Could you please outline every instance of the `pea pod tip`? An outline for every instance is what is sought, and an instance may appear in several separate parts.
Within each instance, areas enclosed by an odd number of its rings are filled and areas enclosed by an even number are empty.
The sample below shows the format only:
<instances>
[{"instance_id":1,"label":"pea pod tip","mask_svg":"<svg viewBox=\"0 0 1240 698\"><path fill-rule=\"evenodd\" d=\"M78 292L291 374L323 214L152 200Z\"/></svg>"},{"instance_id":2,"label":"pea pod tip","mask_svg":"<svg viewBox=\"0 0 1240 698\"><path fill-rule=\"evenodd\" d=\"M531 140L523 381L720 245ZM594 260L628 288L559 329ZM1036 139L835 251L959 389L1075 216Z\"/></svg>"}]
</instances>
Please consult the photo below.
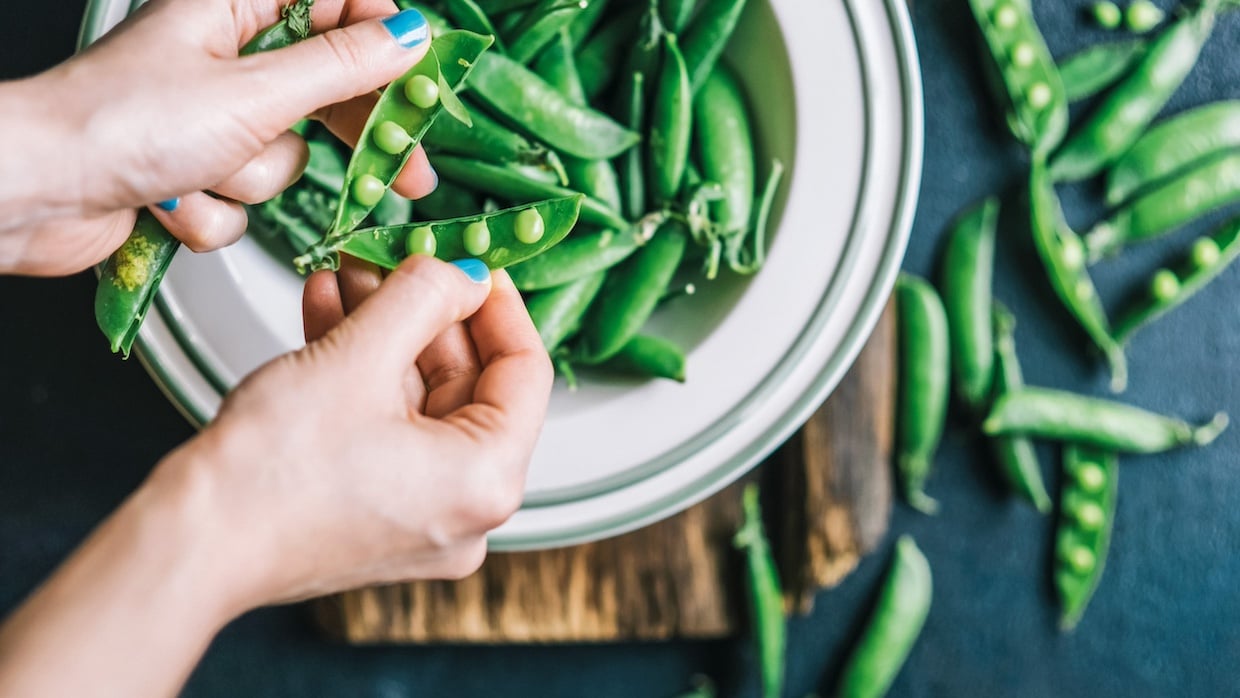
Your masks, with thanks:
<instances>
[{"instance_id":1,"label":"pea pod tip","mask_svg":"<svg viewBox=\"0 0 1240 698\"><path fill-rule=\"evenodd\" d=\"M1222 434L1229 427L1229 417L1227 413L1223 412L1218 412L1209 423L1205 424L1194 429L1193 434L1193 440L1196 445L1203 446L1210 444Z\"/></svg>"}]
</instances>

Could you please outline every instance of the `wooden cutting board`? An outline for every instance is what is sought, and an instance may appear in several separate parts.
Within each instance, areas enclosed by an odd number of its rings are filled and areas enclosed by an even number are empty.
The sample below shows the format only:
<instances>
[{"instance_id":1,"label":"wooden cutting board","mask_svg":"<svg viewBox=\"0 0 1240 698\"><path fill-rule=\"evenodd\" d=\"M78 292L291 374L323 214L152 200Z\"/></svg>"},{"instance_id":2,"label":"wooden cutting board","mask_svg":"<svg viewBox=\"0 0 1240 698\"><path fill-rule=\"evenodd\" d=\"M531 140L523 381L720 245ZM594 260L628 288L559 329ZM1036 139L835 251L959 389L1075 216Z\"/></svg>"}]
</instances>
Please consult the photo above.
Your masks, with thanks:
<instances>
[{"instance_id":1,"label":"wooden cutting board","mask_svg":"<svg viewBox=\"0 0 1240 698\"><path fill-rule=\"evenodd\" d=\"M612 641L723 637L742 628L744 607L740 561L730 543L740 519L740 482L676 517L621 537L580 546L539 552L491 555L478 573L460 582L421 582L354 591L314 602L315 617L328 634L352 643L479 643ZM885 535L892 499L891 456L895 391L895 337L893 312L889 306L861 356L825 405L753 476L762 478L768 530L779 561L790 608L806 611L816 591L840 581Z\"/></svg>"}]
</instances>

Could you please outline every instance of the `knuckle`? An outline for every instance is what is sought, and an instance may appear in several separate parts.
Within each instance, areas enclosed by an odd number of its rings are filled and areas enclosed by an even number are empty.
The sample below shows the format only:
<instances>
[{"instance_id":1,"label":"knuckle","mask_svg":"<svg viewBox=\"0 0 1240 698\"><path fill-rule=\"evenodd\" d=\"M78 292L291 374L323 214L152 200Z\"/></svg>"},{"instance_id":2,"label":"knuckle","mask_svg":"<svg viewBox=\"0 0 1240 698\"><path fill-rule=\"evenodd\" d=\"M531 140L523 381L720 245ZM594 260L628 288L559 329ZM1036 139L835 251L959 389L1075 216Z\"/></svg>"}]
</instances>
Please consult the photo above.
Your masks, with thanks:
<instances>
[{"instance_id":1,"label":"knuckle","mask_svg":"<svg viewBox=\"0 0 1240 698\"><path fill-rule=\"evenodd\" d=\"M351 71L363 68L367 62L367 52L353 33L343 30L325 32L321 35L325 48L336 62L346 70Z\"/></svg>"},{"instance_id":2,"label":"knuckle","mask_svg":"<svg viewBox=\"0 0 1240 698\"><path fill-rule=\"evenodd\" d=\"M521 479L508 473L496 473L489 469L479 469L475 487L471 487L466 509L467 517L476 528L482 531L489 531L502 525L510 519L521 507L524 495L524 484Z\"/></svg>"},{"instance_id":3,"label":"knuckle","mask_svg":"<svg viewBox=\"0 0 1240 698\"><path fill-rule=\"evenodd\" d=\"M476 573L481 567L487 557L487 550L485 538L480 538L462 546L460 550L449 557L445 562L441 571L443 578L451 580L462 580Z\"/></svg>"}]
</instances>

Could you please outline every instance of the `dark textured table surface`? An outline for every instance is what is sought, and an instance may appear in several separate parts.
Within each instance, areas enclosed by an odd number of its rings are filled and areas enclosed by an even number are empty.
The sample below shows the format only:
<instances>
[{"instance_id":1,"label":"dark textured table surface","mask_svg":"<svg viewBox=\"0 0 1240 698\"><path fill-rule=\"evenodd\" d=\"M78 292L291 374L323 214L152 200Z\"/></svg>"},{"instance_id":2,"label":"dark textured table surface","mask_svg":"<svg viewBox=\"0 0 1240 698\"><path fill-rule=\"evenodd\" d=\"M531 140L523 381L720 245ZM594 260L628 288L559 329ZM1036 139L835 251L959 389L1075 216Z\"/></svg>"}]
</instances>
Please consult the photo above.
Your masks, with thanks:
<instances>
[{"instance_id":1,"label":"dark textured table surface","mask_svg":"<svg viewBox=\"0 0 1240 698\"><path fill-rule=\"evenodd\" d=\"M914 534L933 564L936 588L928 624L892 694L914 696L1105 696L1236 695L1240 650L1240 469L1235 458L1240 429L1229 430L1213 448L1125 460L1112 553L1097 596L1076 634L1059 635L1049 578L1051 521L1002 496L990 468L965 430L957 427L947 438L930 489L943 503L944 514L931 520L897 507L891 527ZM61 280L0 279L0 614L16 605L143 477L154 461L193 433L135 363L118 361L97 335L90 310L94 279L83 275ZM214 644L186 690L190 696L668 696L683 688L694 671L717 676L730 696L755 692L743 641L583 647L347 648L319 640L300 607L256 611L228 627ZM928 273L945 222L965 203L1021 180L1021 152L1004 139L981 87L964 0L917 0L914 18L925 77L928 140L921 200L906 269ZM1240 268L1234 268L1193 302L1136 338L1130 349L1132 380L1126 401L1199 419L1223 408L1240 418L1240 303ZM1020 316L1018 340L1030 382L1104 393L1101 368L1082 359L1081 341L1051 302L1026 248L1008 243L1001 252L998 293ZM790 623L790 696L828 689L880 579L888 546L838 588L820 595L813 616ZM30 75L68 56L72 49L83 0L39 3L9 1L0 8L0 79ZM1170 106L1175 111L1200 102L1240 96L1240 21L1223 20L1198 69ZM1109 301L1187 244L1183 234L1098 268L1099 283ZM1045 0L1034 4L1057 56L1099 37L1079 16L1085 0ZM1083 226L1092 213L1085 195L1067 194L1070 218Z\"/></svg>"}]
</instances>

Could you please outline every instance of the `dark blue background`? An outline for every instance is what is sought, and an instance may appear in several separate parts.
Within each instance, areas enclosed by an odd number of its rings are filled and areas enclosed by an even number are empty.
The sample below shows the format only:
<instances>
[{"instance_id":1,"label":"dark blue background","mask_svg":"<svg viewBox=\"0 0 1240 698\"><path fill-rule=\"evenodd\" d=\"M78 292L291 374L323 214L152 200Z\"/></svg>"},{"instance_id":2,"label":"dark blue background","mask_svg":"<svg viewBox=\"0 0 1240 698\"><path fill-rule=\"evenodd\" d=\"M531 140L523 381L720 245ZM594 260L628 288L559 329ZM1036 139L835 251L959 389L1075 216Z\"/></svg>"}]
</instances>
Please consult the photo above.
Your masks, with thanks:
<instances>
[{"instance_id":1,"label":"dark blue background","mask_svg":"<svg viewBox=\"0 0 1240 698\"><path fill-rule=\"evenodd\" d=\"M1125 460L1112 554L1097 596L1075 635L1059 635L1048 573L1052 522L1004 496L969 432L958 424L946 439L930 489L943 503L944 514L931 520L898 507L891 528L914 533L934 566L934 610L893 694L1021 696L1234 695L1240 647L1240 555L1240 472L1234 458L1240 429L1229 430L1213 448ZM136 485L161 455L193 434L135 362L122 362L106 352L92 318L93 278L85 274L62 280L0 279L0 609L11 609ZM320 640L300 607L257 611L231 625L216 641L186 691L195 696L257 695L666 696L683 689L694 671L718 676L730 696L756 693L743 641L551 648L346 648ZM927 138L922 195L906 269L929 273L945 223L968 201L1019 184L1025 166L1021 152L1004 137L981 83L965 0L917 0L914 18L925 77ZM1125 400L1197 419L1224 408L1238 418L1240 268L1235 268L1184 308L1138 336L1131 346L1132 382ZM1086 361L1083 341L1049 297L1035 259L1012 227L1001 244L998 293L1019 315L1018 343L1031 383L1104 393L1105 377L1097 364ZM872 598L889 550L886 546L837 589L821 594L812 617L791 621L789 696L828 689ZM0 16L0 77L28 76L71 54L83 2L8 3ZM1240 17L1223 20L1200 65L1169 108L1175 111L1206 101L1240 96ZM1111 302L1192 240L1181 235L1137 250L1095 270L1104 295ZM1038 1L1039 18L1057 56L1102 37L1082 17L1085 0ZM1066 192L1072 220L1084 228L1095 214L1096 191Z\"/></svg>"}]
</instances>

